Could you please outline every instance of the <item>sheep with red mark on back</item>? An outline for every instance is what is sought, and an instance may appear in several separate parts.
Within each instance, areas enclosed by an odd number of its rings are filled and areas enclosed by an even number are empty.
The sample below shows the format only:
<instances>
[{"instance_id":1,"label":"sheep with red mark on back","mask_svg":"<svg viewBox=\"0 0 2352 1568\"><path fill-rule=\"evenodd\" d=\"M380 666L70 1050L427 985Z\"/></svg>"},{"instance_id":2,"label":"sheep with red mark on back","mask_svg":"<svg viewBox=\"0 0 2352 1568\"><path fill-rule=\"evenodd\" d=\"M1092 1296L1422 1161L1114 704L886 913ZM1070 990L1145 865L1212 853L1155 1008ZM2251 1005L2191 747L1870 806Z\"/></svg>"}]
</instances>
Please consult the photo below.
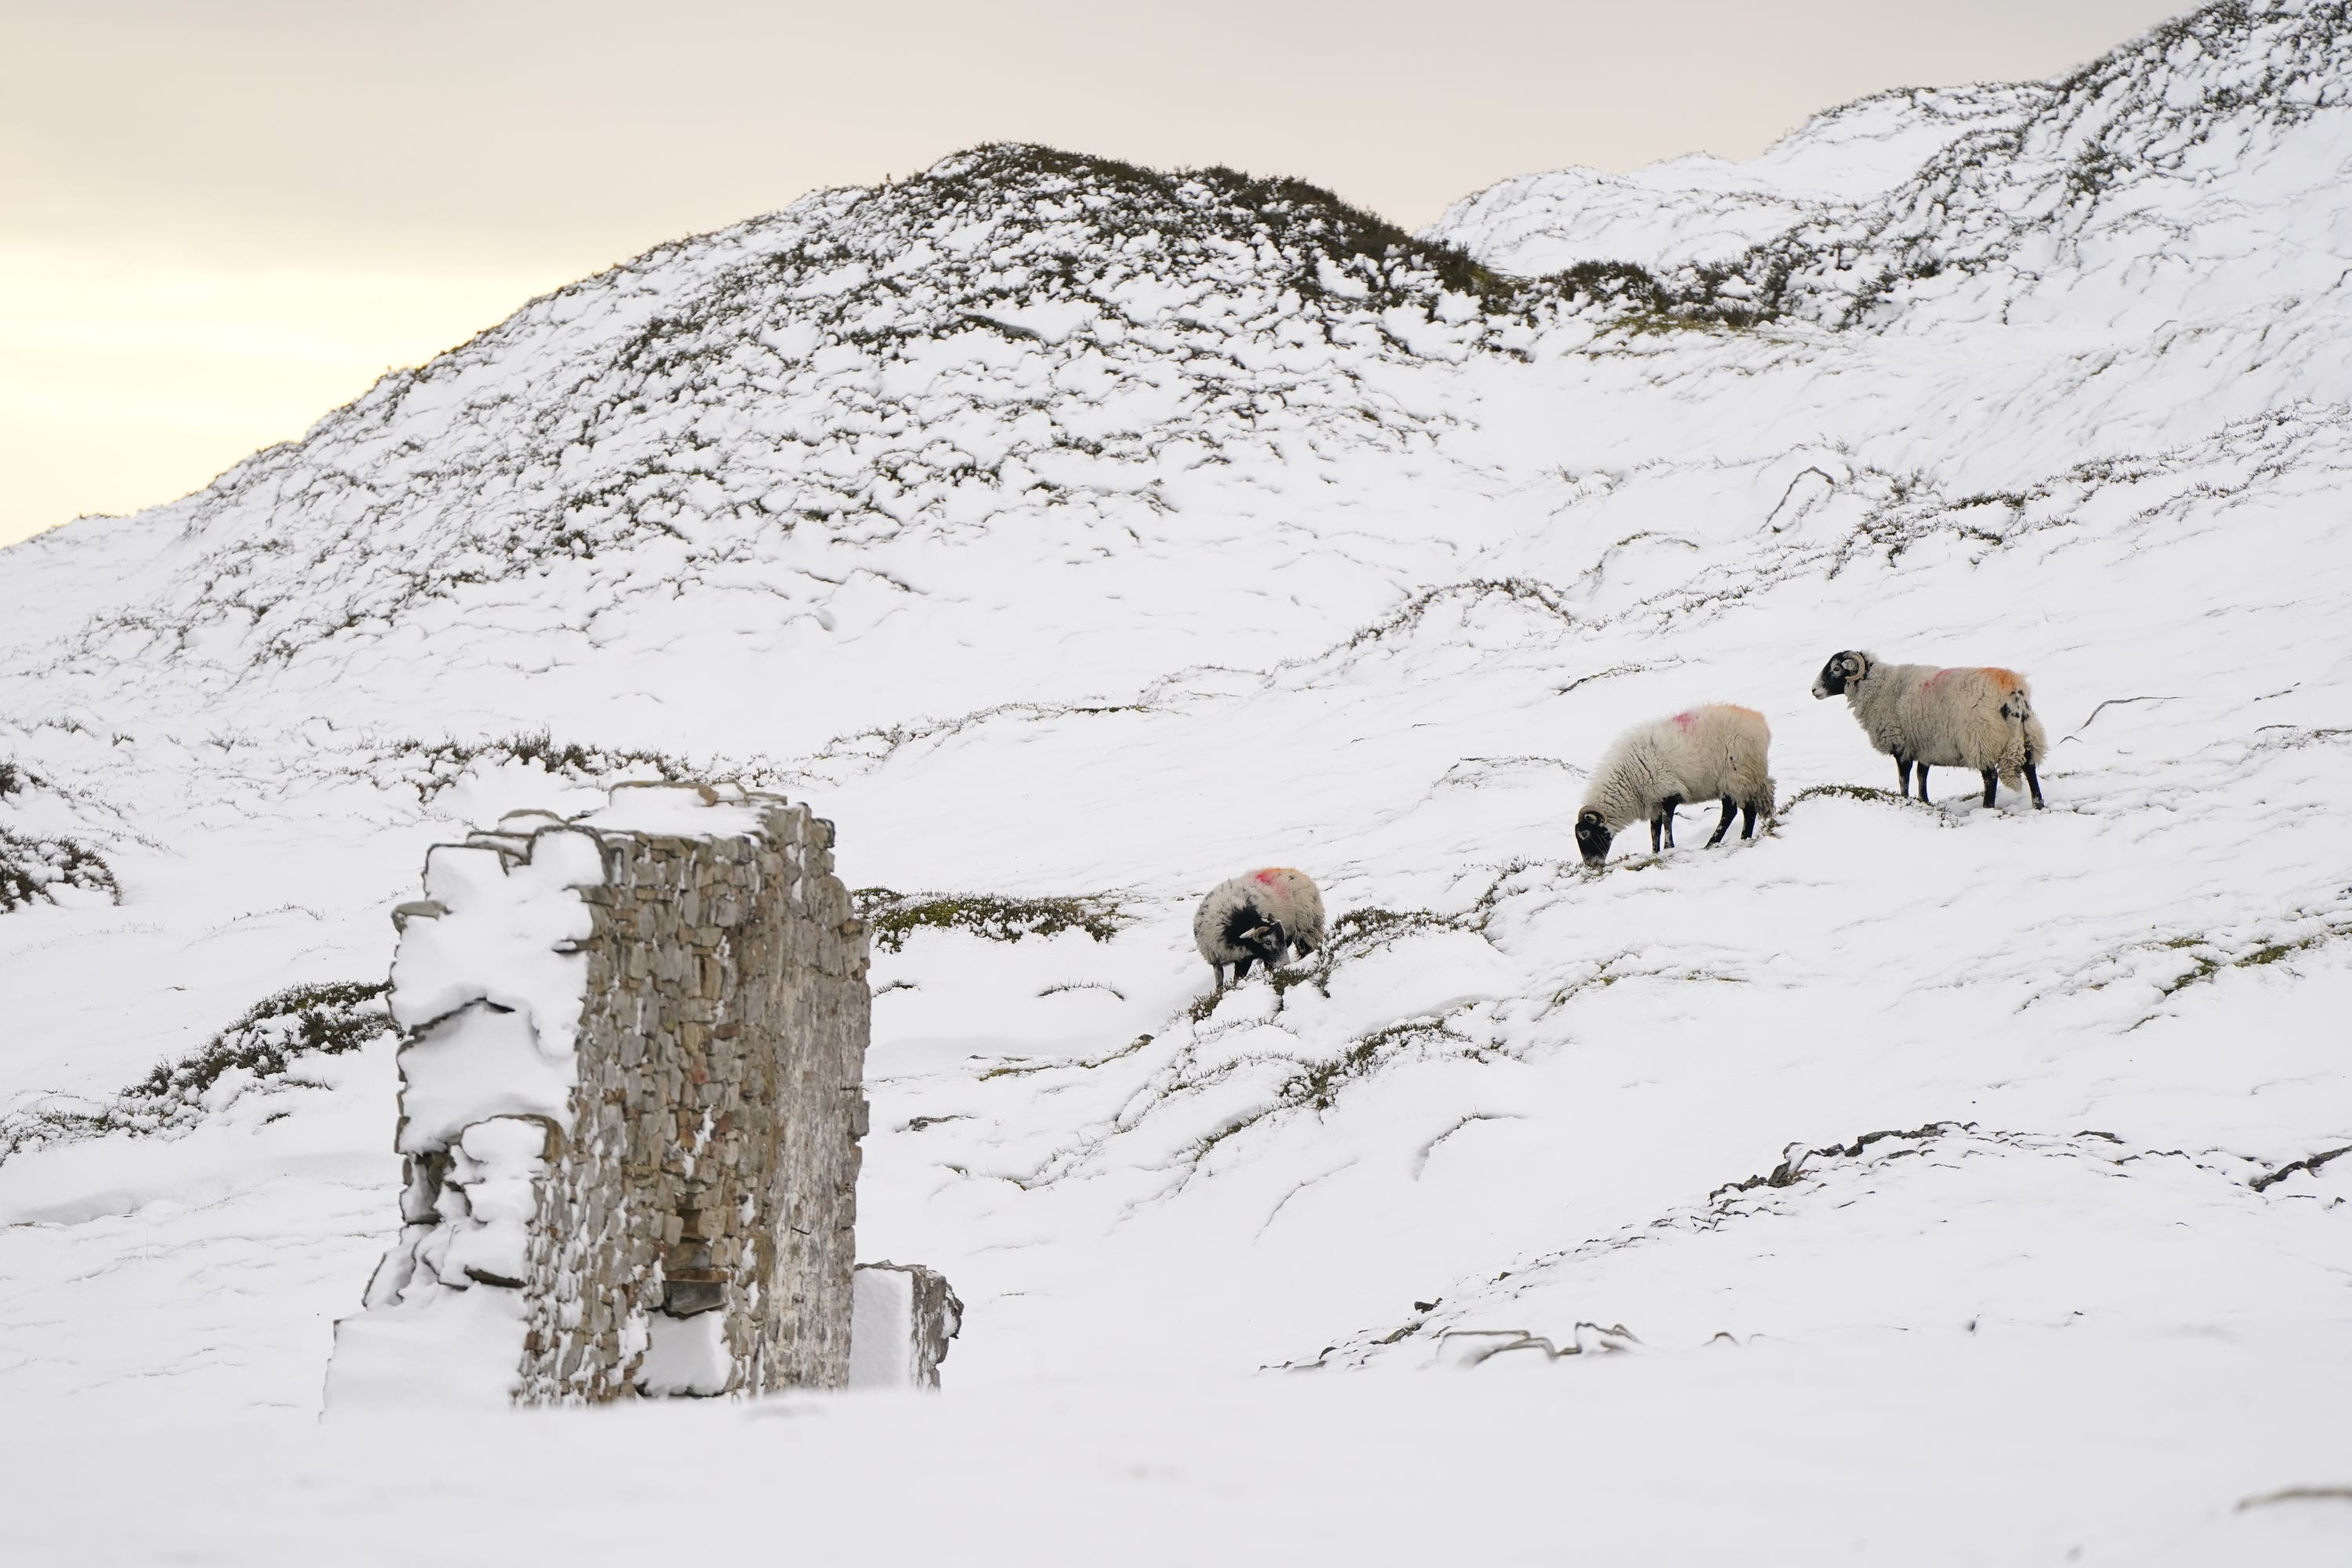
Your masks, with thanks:
<instances>
[{"instance_id":1,"label":"sheep with red mark on back","mask_svg":"<svg viewBox=\"0 0 2352 1568\"><path fill-rule=\"evenodd\" d=\"M1270 971L1288 953L1305 956L1319 951L1327 942L1325 913L1319 889L1307 874L1290 868L1268 868L1233 877L1209 891L1197 910L1193 925L1197 946L1213 968L1220 990L1227 984L1225 969L1232 965L1235 984L1245 976L1254 962L1262 963Z\"/></svg>"},{"instance_id":2,"label":"sheep with red mark on back","mask_svg":"<svg viewBox=\"0 0 2352 1568\"><path fill-rule=\"evenodd\" d=\"M1741 838L1752 838L1758 814L1771 815L1776 786L1769 773L1769 729L1762 716L1751 709L1711 703L1630 729L1613 743L1596 769L1577 818L1575 836L1585 864L1597 868L1605 861L1613 835L1638 819L1649 822L1653 852L1674 846L1674 814L1682 804L1719 798L1723 815L1708 847L1721 843L1736 813L1744 814Z\"/></svg>"}]
</instances>

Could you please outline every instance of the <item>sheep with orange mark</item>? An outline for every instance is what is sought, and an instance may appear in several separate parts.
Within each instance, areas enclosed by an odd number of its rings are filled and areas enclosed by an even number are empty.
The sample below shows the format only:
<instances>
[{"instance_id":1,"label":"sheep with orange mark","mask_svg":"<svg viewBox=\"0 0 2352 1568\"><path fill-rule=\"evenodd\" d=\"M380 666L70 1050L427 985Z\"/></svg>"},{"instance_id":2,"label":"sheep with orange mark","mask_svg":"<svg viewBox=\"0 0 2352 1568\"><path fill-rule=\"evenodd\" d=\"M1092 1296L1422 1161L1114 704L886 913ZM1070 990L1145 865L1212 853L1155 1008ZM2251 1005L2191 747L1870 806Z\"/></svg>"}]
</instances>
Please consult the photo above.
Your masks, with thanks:
<instances>
[{"instance_id":1,"label":"sheep with orange mark","mask_svg":"<svg viewBox=\"0 0 2352 1568\"><path fill-rule=\"evenodd\" d=\"M1234 984L1245 976L1253 963L1262 963L1269 972L1289 952L1303 956L1319 951L1326 942L1325 911L1318 888L1305 873L1289 868L1267 868L1232 878L1212 889L1197 909L1193 926L1197 946L1213 968L1220 990L1227 984L1225 969L1230 964Z\"/></svg>"},{"instance_id":2,"label":"sheep with orange mark","mask_svg":"<svg viewBox=\"0 0 2352 1568\"><path fill-rule=\"evenodd\" d=\"M1650 823L1652 851L1674 847L1675 813L1685 803L1719 799L1723 813L1708 847L1721 843L1737 812L1743 816L1741 838L1752 838L1758 814L1771 814L1776 786L1769 773L1769 729L1763 717L1753 710L1727 704L1700 706L1633 729L1615 741L1596 769L1576 821L1575 837L1586 865L1601 867L1616 833L1638 819Z\"/></svg>"},{"instance_id":3,"label":"sheep with orange mark","mask_svg":"<svg viewBox=\"0 0 2352 1568\"><path fill-rule=\"evenodd\" d=\"M2036 809L2045 806L2036 770L2048 752L2047 734L2034 712L2028 681L2012 670L1995 667L1951 668L1886 663L1868 652L1846 649L1830 658L1811 689L1817 700L1843 694L1874 747L1895 759L1902 792L1908 797L1913 766L1917 768L1920 801L1928 802L1927 776L1930 766L1964 767L1981 776L1984 806L1995 805L1998 782L2029 788Z\"/></svg>"}]
</instances>

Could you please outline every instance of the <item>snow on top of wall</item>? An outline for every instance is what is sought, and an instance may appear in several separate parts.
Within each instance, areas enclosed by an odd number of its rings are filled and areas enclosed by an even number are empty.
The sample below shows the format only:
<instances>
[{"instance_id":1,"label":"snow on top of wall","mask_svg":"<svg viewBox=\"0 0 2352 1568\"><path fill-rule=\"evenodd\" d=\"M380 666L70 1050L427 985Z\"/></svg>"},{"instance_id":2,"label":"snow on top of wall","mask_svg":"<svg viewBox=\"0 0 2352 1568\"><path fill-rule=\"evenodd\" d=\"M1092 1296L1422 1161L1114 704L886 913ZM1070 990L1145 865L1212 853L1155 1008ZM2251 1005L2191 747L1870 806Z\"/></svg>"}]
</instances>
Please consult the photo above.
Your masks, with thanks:
<instances>
[{"instance_id":1,"label":"snow on top of wall","mask_svg":"<svg viewBox=\"0 0 2352 1568\"><path fill-rule=\"evenodd\" d=\"M392 970L391 1015L404 1028L419 1029L478 1001L520 1016L550 1056L568 1056L579 1023L586 962L568 946L593 933L593 915L576 889L604 885L601 843L587 831L545 830L531 837L527 856L518 859L482 845L440 845L427 852L424 881L425 904L408 906Z\"/></svg>"},{"instance_id":2,"label":"snow on top of wall","mask_svg":"<svg viewBox=\"0 0 2352 1568\"><path fill-rule=\"evenodd\" d=\"M751 837L761 831L766 806L749 803L740 786L624 784L613 789L608 805L571 819L579 826L601 831L704 838Z\"/></svg>"},{"instance_id":3,"label":"snow on top of wall","mask_svg":"<svg viewBox=\"0 0 2352 1568\"><path fill-rule=\"evenodd\" d=\"M423 901L401 906L389 1003L393 1020L412 1033L399 1054L404 1080L401 1149L404 1153L445 1147L467 1126L488 1117L541 1116L562 1121L576 1079L575 1040L585 1001L586 959L572 946L593 932L593 913L578 889L604 885L603 834L732 838L758 834L773 800L755 801L739 784L623 784L613 787L604 805L569 816L537 809L509 813L466 843L436 845L426 854Z\"/></svg>"},{"instance_id":4,"label":"snow on top of wall","mask_svg":"<svg viewBox=\"0 0 2352 1568\"><path fill-rule=\"evenodd\" d=\"M614 786L604 805L567 817L538 809L511 813L467 843L435 846L425 858L425 901L402 906L389 1003L394 1020L413 1034L399 1052L404 1083L400 1147L404 1152L444 1147L464 1128L487 1117L539 1115L562 1121L576 1076L574 1044L585 1000L586 960L572 945L593 933L593 913L578 889L605 883L601 834L656 835L704 838L756 835L767 809L737 785L624 784Z\"/></svg>"}]
</instances>

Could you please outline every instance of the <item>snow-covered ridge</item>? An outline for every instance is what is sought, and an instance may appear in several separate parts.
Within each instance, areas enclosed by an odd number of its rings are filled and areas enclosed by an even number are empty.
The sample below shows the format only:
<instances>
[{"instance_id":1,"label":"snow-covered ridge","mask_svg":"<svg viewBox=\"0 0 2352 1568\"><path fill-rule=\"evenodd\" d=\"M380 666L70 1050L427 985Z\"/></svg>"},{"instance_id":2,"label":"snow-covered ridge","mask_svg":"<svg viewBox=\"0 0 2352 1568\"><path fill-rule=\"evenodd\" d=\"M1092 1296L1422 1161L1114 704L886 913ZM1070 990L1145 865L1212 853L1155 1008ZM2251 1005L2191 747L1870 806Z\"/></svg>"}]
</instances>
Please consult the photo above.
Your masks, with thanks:
<instances>
[{"instance_id":1,"label":"snow-covered ridge","mask_svg":"<svg viewBox=\"0 0 2352 1568\"><path fill-rule=\"evenodd\" d=\"M950 539L1049 509L1065 527L1111 526L1167 508L1170 481L1243 444L1265 452L1286 432L1391 450L1424 442L1427 414L1360 386L1353 363L1525 344L1527 330L1487 319L1476 269L1310 187L1211 170L1178 176L1017 144L963 153L896 186L821 193L777 214L670 246L530 304L507 322L415 371L395 373L296 444L261 453L166 514L180 538L130 574L121 607L90 628L43 617L94 655L168 647L183 661L284 662L325 641L365 644L435 617L467 587L537 576L599 612L664 578L766 567L741 589L826 627L930 587L847 559L916 529ZM859 609L829 607L845 588Z\"/></svg>"},{"instance_id":2,"label":"snow-covered ridge","mask_svg":"<svg viewBox=\"0 0 2352 1568\"><path fill-rule=\"evenodd\" d=\"M2056 81L1889 94L1823 114L1749 163L1682 158L1618 178L1575 170L1517 178L1460 203L1426 233L1503 270L1534 272L1604 258L1663 269L1675 293L1838 326L1889 323L1922 309L2003 312L2039 294L2068 294L2095 274L2135 295L2142 321L2338 286L2326 261L2334 203L2316 197L2346 178L2352 17L2340 0L2220 1L2160 26Z\"/></svg>"},{"instance_id":3,"label":"snow-covered ridge","mask_svg":"<svg viewBox=\"0 0 2352 1568\"><path fill-rule=\"evenodd\" d=\"M1459 247L1498 271L1532 278L1590 263L1620 262L1663 269L1731 263L1752 248L1805 223L1852 211L1914 178L1928 159L1972 132L2011 130L2054 95L2045 84L1990 84L1965 88L1906 89L1877 95L1823 112L1752 160L1736 161L1701 153L1673 158L1621 175L1577 167L1513 177L1456 203L1423 236Z\"/></svg>"}]
</instances>

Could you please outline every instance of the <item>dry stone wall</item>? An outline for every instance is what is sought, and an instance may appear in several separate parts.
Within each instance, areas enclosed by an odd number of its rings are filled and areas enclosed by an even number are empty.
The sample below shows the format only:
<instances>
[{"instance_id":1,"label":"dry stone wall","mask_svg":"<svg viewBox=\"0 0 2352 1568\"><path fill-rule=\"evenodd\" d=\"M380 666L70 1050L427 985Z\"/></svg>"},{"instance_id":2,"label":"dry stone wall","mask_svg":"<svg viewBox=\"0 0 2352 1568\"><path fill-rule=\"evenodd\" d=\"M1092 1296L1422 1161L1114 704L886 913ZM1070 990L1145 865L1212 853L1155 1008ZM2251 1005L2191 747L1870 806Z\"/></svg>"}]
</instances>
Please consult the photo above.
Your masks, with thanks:
<instances>
[{"instance_id":1,"label":"dry stone wall","mask_svg":"<svg viewBox=\"0 0 2352 1568\"><path fill-rule=\"evenodd\" d=\"M606 809L571 820L525 813L427 858L427 900L403 907L392 1005L403 1025L404 1232L369 1290L368 1310L341 1325L329 1402L377 1403L423 1358L497 1370L506 1342L505 1396L524 1404L600 1402L647 1394L752 1394L789 1387L843 1387L849 1378L856 1191L866 1112L861 1089L869 1021L866 934L832 867L832 826L782 797L698 786L623 786Z\"/></svg>"}]
</instances>

